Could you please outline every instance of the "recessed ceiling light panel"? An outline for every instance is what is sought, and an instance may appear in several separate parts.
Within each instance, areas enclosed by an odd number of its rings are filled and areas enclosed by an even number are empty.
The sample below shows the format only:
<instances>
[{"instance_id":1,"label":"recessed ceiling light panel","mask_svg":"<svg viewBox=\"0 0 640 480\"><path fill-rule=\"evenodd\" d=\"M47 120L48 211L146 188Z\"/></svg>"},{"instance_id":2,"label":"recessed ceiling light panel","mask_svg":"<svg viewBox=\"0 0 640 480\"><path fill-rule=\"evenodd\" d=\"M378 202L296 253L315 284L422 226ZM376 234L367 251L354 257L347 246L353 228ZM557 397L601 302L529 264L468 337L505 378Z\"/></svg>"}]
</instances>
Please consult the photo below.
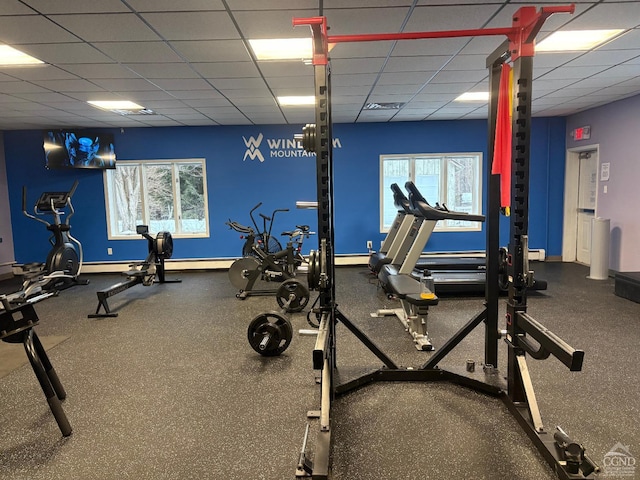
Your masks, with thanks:
<instances>
[{"instance_id":1,"label":"recessed ceiling light panel","mask_svg":"<svg viewBox=\"0 0 640 480\"><path fill-rule=\"evenodd\" d=\"M253 52L257 59L262 61L269 60L299 60L310 59L312 56L312 42L311 38L290 38L286 39L252 39L248 40Z\"/></svg>"},{"instance_id":2,"label":"recessed ceiling light panel","mask_svg":"<svg viewBox=\"0 0 640 480\"><path fill-rule=\"evenodd\" d=\"M302 106L315 105L315 96L277 96L278 103L282 106Z\"/></svg>"},{"instance_id":3,"label":"recessed ceiling light panel","mask_svg":"<svg viewBox=\"0 0 640 480\"><path fill-rule=\"evenodd\" d=\"M19 66L42 65L44 64L44 62L7 45L0 45L0 66Z\"/></svg>"},{"instance_id":4,"label":"recessed ceiling light panel","mask_svg":"<svg viewBox=\"0 0 640 480\"><path fill-rule=\"evenodd\" d=\"M489 92L465 92L456 98L455 101L464 102L487 102L489 98Z\"/></svg>"},{"instance_id":5,"label":"recessed ceiling light panel","mask_svg":"<svg viewBox=\"0 0 640 480\"><path fill-rule=\"evenodd\" d=\"M536 52L582 51L590 50L602 44L625 31L621 29L612 29L610 30L588 30L566 31L558 31L550 35L540 42L535 48Z\"/></svg>"},{"instance_id":6,"label":"recessed ceiling light panel","mask_svg":"<svg viewBox=\"0 0 640 480\"><path fill-rule=\"evenodd\" d=\"M136 114L147 115L152 115L156 113L151 110L146 108L131 101L123 100L119 100L117 101L88 101L89 104L97 108L110 111L122 115L132 115Z\"/></svg>"}]
</instances>

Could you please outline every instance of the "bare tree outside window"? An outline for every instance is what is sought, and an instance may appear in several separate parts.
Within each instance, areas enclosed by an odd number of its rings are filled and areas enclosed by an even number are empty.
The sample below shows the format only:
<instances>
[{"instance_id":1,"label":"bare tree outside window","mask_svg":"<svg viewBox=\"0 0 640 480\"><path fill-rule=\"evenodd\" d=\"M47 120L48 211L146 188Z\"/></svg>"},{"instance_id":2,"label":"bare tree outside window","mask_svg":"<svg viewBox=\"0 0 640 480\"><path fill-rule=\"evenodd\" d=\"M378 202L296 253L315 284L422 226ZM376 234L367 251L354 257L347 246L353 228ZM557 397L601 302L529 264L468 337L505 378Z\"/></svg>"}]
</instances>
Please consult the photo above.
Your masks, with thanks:
<instances>
[{"instance_id":1,"label":"bare tree outside window","mask_svg":"<svg viewBox=\"0 0 640 480\"><path fill-rule=\"evenodd\" d=\"M407 180L413 181L432 207L437 203L446 205L448 209L475 214L481 214L482 185L481 181L482 157L481 153L462 153L460 154L430 154L380 155L381 167L381 232L387 232L395 217L397 210L393 203L393 195L389 185L397 182L402 188ZM481 230L481 225L477 222L446 220L437 223L436 230L444 231Z\"/></svg>"},{"instance_id":2,"label":"bare tree outside window","mask_svg":"<svg viewBox=\"0 0 640 480\"><path fill-rule=\"evenodd\" d=\"M197 160L119 161L115 170L105 171L105 191L107 198L107 215L109 219L109 238L120 238L137 237L135 226L141 224L147 224L152 232L167 231L178 237L182 236L197 237L208 236L208 211L207 207L205 163L204 159Z\"/></svg>"}]
</instances>

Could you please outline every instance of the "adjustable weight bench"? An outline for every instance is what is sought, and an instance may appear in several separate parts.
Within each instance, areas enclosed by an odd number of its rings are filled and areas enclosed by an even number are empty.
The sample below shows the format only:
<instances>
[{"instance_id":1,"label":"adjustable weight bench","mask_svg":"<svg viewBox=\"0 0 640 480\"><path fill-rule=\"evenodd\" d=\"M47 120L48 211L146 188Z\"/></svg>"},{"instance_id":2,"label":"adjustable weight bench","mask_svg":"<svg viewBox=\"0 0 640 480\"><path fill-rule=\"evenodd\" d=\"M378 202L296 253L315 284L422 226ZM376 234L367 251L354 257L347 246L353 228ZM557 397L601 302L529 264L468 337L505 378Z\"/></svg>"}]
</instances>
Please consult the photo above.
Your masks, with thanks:
<instances>
[{"instance_id":1,"label":"adjustable weight bench","mask_svg":"<svg viewBox=\"0 0 640 480\"><path fill-rule=\"evenodd\" d=\"M434 349L429 337L427 329L427 318L429 306L437 305L439 301L438 297L424 286L420 281L407 274L398 274L388 276L388 290L392 296L400 300L401 308L393 309L380 309L370 315L374 317L396 315L412 338L418 350L429 351Z\"/></svg>"}]
</instances>

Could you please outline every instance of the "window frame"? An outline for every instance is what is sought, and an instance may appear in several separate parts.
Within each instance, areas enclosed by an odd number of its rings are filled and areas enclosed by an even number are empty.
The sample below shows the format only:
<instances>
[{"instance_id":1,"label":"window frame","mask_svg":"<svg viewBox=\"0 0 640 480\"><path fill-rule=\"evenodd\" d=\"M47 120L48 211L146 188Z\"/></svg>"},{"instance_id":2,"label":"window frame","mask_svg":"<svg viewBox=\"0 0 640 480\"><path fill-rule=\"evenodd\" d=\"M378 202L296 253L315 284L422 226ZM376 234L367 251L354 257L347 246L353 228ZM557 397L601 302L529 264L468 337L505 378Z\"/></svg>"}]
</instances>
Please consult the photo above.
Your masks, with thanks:
<instances>
[{"instance_id":1,"label":"window frame","mask_svg":"<svg viewBox=\"0 0 640 480\"><path fill-rule=\"evenodd\" d=\"M183 159L173 159L117 160L116 169L103 170L103 179L108 240L139 240L140 235L134 232L128 235L114 234L112 230L112 207L114 194L109 187L110 182L108 176L113 174L119 166L137 166L141 167L138 173L141 190L141 207L144 224L149 224L149 209L147 180L144 170L147 166L169 165L172 170L172 194L174 201L175 233L171 232L172 238L210 238L210 233L207 183L206 158L185 158ZM185 164L195 164L200 164L202 168L204 212L205 231L196 233L179 232L180 225L181 199L179 192L179 166Z\"/></svg>"},{"instance_id":2,"label":"window frame","mask_svg":"<svg viewBox=\"0 0 640 480\"><path fill-rule=\"evenodd\" d=\"M473 203L477 210L471 213L477 214L481 214L482 210L483 174L483 152L449 152L445 153L417 153L395 154L381 154L379 157L379 187L380 191L379 218L379 222L380 233L388 233L390 227L385 227L384 222L384 205L385 195L392 195L387 187L385 191L384 162L387 160L396 160L407 159L409 162L409 180L416 181L416 171L415 164L417 159L436 158L441 160L439 180L439 187L441 192L446 192L448 179L449 160L462 157L466 158L473 157L477 157L478 162L477 169L477 183L472 186L473 194ZM453 226L447 225L448 221L438 221L433 231L450 232L474 232L482 230L482 222L472 222L474 225L466 226ZM401 186L404 192L404 185Z\"/></svg>"}]
</instances>

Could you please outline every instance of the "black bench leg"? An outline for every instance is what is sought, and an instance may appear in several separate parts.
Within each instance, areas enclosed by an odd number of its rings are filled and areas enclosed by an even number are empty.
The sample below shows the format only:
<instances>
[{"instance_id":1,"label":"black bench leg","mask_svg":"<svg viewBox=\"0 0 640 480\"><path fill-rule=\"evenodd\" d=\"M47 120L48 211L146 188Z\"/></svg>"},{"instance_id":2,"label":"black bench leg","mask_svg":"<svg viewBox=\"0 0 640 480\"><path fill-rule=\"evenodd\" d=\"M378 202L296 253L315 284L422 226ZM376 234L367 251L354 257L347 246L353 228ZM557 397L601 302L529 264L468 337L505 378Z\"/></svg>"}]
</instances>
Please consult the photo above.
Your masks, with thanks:
<instances>
[{"instance_id":1,"label":"black bench leg","mask_svg":"<svg viewBox=\"0 0 640 480\"><path fill-rule=\"evenodd\" d=\"M63 436L68 436L72 433L72 428L61 405L61 398L58 397L57 392L61 391L63 398L66 394L38 338L33 329L28 329L23 334L23 343L28 357L35 374L46 397L50 408ZM43 359L47 366L43 365Z\"/></svg>"},{"instance_id":2,"label":"black bench leg","mask_svg":"<svg viewBox=\"0 0 640 480\"><path fill-rule=\"evenodd\" d=\"M34 330L32 337L35 350L41 361L46 373L57 396L62 402L66 397L66 392L58 377L57 373L53 367L37 335Z\"/></svg>"}]
</instances>

